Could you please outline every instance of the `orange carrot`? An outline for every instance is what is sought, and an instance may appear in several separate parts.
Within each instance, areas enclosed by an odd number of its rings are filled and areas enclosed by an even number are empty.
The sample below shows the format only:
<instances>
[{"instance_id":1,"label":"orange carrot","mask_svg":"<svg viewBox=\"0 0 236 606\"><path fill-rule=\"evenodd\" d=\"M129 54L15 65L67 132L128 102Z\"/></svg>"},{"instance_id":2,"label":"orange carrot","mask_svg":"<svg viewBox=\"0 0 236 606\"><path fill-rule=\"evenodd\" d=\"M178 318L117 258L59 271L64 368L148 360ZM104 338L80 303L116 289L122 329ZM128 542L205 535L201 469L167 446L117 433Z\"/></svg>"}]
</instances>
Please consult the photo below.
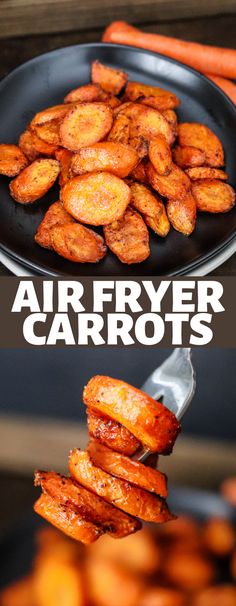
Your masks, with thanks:
<instances>
[{"instance_id":1,"label":"orange carrot","mask_svg":"<svg viewBox=\"0 0 236 606\"><path fill-rule=\"evenodd\" d=\"M227 79L219 76L212 75L207 73L206 76L215 83L218 87L222 89L225 93L231 100L235 105L236 103L236 84L230 80Z\"/></svg>"},{"instance_id":2,"label":"orange carrot","mask_svg":"<svg viewBox=\"0 0 236 606\"><path fill-rule=\"evenodd\" d=\"M203 73L208 72L214 75L220 76L231 79L236 78L236 50L232 49L204 45L199 43L191 42L152 33L146 33L122 21L114 22L105 30L102 40L105 42L110 42L129 45L143 48L166 55L186 64Z\"/></svg>"}]
</instances>

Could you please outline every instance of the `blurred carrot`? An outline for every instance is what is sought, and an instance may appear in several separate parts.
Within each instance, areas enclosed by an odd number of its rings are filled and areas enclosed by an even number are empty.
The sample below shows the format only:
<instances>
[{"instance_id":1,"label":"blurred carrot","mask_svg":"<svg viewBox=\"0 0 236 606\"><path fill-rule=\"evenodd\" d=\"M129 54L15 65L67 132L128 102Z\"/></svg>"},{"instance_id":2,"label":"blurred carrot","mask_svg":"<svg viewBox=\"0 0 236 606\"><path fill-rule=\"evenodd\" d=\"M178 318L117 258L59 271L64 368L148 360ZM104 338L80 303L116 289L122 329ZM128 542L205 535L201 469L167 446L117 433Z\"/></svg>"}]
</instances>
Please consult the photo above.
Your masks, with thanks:
<instances>
[{"instance_id":1,"label":"blurred carrot","mask_svg":"<svg viewBox=\"0 0 236 606\"><path fill-rule=\"evenodd\" d=\"M215 83L218 87L222 89L225 93L231 100L235 105L236 103L236 84L230 80L227 79L222 77L210 74L207 73L206 76Z\"/></svg>"},{"instance_id":2,"label":"blurred carrot","mask_svg":"<svg viewBox=\"0 0 236 606\"><path fill-rule=\"evenodd\" d=\"M164 54L186 64L203 73L207 70L211 74L231 79L236 78L236 50L232 49L209 46L198 43L186 41L153 33L146 33L122 21L112 22L105 31L102 38L103 42L110 42L129 45L139 47Z\"/></svg>"}]
</instances>

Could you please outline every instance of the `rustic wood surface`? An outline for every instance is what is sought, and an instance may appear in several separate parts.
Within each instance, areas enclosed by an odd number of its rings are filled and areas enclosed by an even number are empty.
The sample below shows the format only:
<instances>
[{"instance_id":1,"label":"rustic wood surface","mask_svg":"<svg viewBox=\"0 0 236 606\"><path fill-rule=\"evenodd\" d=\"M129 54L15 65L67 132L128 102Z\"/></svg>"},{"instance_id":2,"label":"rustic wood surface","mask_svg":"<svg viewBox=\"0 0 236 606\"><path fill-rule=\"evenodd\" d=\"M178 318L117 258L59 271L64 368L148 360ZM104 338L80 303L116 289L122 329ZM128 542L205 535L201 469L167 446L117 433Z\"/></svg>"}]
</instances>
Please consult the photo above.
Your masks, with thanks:
<instances>
[{"instance_id":1,"label":"rustic wood surface","mask_svg":"<svg viewBox=\"0 0 236 606\"><path fill-rule=\"evenodd\" d=\"M217 15L209 17L203 17L162 22L157 23L153 17L153 10L150 9L150 5L143 0L146 7L145 12L145 19L138 24L146 31L157 31L162 34L183 38L189 40L193 40L223 47L236 47L235 28L236 30L236 14L225 15ZM1 58L0 67L0 78L4 77L7 73L19 64L38 54L77 43L94 42L101 40L102 30L93 13L93 24L96 23L97 27L82 31L81 30L70 32L53 33L46 35L37 35L21 37L14 37L6 39L0 39L0 54ZM211 274L217 276L224 275L236 275L236 254L213 272ZM11 273L0 263L0 275L11 275ZM128 18L130 22L134 22L132 10L130 9ZM106 18L106 25L112 18L107 11ZM7 3L5 0L0 0L0 7ZM212 2L207 3L197 2L198 5L208 4L212 5ZM231 3L236 9L235 1ZM224 2L224 13L226 10L226 5ZM186 6L191 3L185 2ZM221 7L222 3L218 2ZM25 4L29 3L25 0Z\"/></svg>"},{"instance_id":2,"label":"rustic wood surface","mask_svg":"<svg viewBox=\"0 0 236 606\"><path fill-rule=\"evenodd\" d=\"M153 21L161 21L183 19L190 17L206 16L218 14L235 13L236 9L235 0L211 0L164 0L98 0L59 0L0 0L0 37L21 36L32 34L74 30L76 26L80 30L94 27L94 23L99 27L103 27L112 20L130 20L134 23L147 22L149 15Z\"/></svg>"},{"instance_id":3,"label":"rustic wood surface","mask_svg":"<svg viewBox=\"0 0 236 606\"><path fill-rule=\"evenodd\" d=\"M84 447L87 440L87 432L85 426L75 423L37 418L32 419L20 417L0 415L1 432L0 451L0 488L1 492L0 509L0 533L11 527L31 508L37 494L33 484L33 473L35 468L53 469L67 473L67 462L69 450L73 447ZM173 457L161 457L161 470L167 474L172 485L186 485L197 488L217 490L221 482L226 476L236 475L236 450L235 445L225 442L182 436L177 439Z\"/></svg>"}]
</instances>

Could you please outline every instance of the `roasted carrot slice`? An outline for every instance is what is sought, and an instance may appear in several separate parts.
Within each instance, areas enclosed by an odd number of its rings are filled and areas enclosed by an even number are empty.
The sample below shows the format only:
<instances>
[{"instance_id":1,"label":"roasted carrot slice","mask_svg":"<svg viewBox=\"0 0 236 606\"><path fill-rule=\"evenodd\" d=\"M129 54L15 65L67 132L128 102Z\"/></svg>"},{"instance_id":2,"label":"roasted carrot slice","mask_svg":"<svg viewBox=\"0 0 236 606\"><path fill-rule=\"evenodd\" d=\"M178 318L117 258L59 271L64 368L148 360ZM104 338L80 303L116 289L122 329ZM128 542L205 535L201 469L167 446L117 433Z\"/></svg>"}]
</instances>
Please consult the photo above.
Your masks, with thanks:
<instances>
[{"instance_id":1,"label":"roasted carrot slice","mask_svg":"<svg viewBox=\"0 0 236 606\"><path fill-rule=\"evenodd\" d=\"M170 222L175 229L180 232L187 236L191 234L195 228L196 222L196 203L194 197L189 191L185 198L181 200L169 200L167 203L167 214Z\"/></svg>"},{"instance_id":2,"label":"roasted carrot slice","mask_svg":"<svg viewBox=\"0 0 236 606\"><path fill-rule=\"evenodd\" d=\"M220 141L213 131L204 124L196 123L181 123L178 127L178 135L179 143L182 147L187 146L192 146L205 152L206 158L206 163L210 166L215 167L219 167L224 165L224 153L222 145Z\"/></svg>"},{"instance_id":3,"label":"roasted carrot slice","mask_svg":"<svg viewBox=\"0 0 236 606\"><path fill-rule=\"evenodd\" d=\"M9 144L0 144L0 174L11 177L18 175L28 164L28 160L20 148L15 145Z\"/></svg>"},{"instance_id":4,"label":"roasted carrot slice","mask_svg":"<svg viewBox=\"0 0 236 606\"><path fill-rule=\"evenodd\" d=\"M72 172L76 175L80 175L89 172L108 171L122 178L126 177L134 168L137 164L139 159L137 153L131 146L109 141L110 142L101 142L89 147L82 148L79 152L75 154L72 160L71 165Z\"/></svg>"},{"instance_id":5,"label":"roasted carrot slice","mask_svg":"<svg viewBox=\"0 0 236 606\"><path fill-rule=\"evenodd\" d=\"M91 77L93 84L99 85L105 91L112 94L117 95L119 94L126 83L128 78L127 74L124 72L107 66L103 64L98 61L93 61L91 69Z\"/></svg>"},{"instance_id":6,"label":"roasted carrot slice","mask_svg":"<svg viewBox=\"0 0 236 606\"><path fill-rule=\"evenodd\" d=\"M57 501L62 506L72 505L80 516L84 519L102 527L104 532L106 532L112 536L119 538L124 537L140 529L141 525L139 521L122 512L79 484L68 478L52 472L47 472L37 471L35 474L35 485L42 487L43 491Z\"/></svg>"},{"instance_id":7,"label":"roasted carrot slice","mask_svg":"<svg viewBox=\"0 0 236 606\"><path fill-rule=\"evenodd\" d=\"M166 210L164 205L162 201L162 211L161 215L157 218L158 217L152 217L149 215L145 215L145 221L149 228L150 227L158 236L162 237L166 237L168 234L170 230L170 224L166 211Z\"/></svg>"},{"instance_id":8,"label":"roasted carrot slice","mask_svg":"<svg viewBox=\"0 0 236 606\"><path fill-rule=\"evenodd\" d=\"M52 247L56 253L72 262L83 263L89 262L91 263L95 263L101 260L106 255L106 247L103 238L98 234L92 230L87 228L82 225L76 223L72 224L61 224L51 228L50 234Z\"/></svg>"},{"instance_id":9,"label":"roasted carrot slice","mask_svg":"<svg viewBox=\"0 0 236 606\"><path fill-rule=\"evenodd\" d=\"M60 169L59 163L53 159L46 159L41 158L37 159L23 170L15 179L10 182L10 193L14 200L20 203L25 204L32 203L45 195L55 182L58 176Z\"/></svg>"},{"instance_id":10,"label":"roasted carrot slice","mask_svg":"<svg viewBox=\"0 0 236 606\"><path fill-rule=\"evenodd\" d=\"M106 244L119 259L123 263L130 264L142 262L150 256L149 240L149 236L147 228L141 216L135 211L130 208L128 208L121 219L113 222L111 224L104 227L104 233Z\"/></svg>"},{"instance_id":11,"label":"roasted carrot slice","mask_svg":"<svg viewBox=\"0 0 236 606\"><path fill-rule=\"evenodd\" d=\"M112 476L93 464L91 459L88 453L74 449L71 453L69 459L69 468L71 475L74 479L100 496L120 509L130 514L146 521L159 523L173 519L172 515L169 511L165 502L162 498L152 494L138 487L132 486L125 481L119 478Z\"/></svg>"},{"instance_id":12,"label":"roasted carrot slice","mask_svg":"<svg viewBox=\"0 0 236 606\"><path fill-rule=\"evenodd\" d=\"M235 205L235 192L231 186L218 180L214 179L202 179L198 181L192 183L192 192L195 199L198 210L208 212L214 213L227 212Z\"/></svg>"},{"instance_id":13,"label":"roasted carrot slice","mask_svg":"<svg viewBox=\"0 0 236 606\"><path fill-rule=\"evenodd\" d=\"M104 471L114 476L128 481L129 483L154 493L162 497L167 497L167 479L165 475L157 470L147 466L124 455L116 452L94 440L89 443L87 449L88 453L96 467L99 467Z\"/></svg>"},{"instance_id":14,"label":"roasted carrot slice","mask_svg":"<svg viewBox=\"0 0 236 606\"><path fill-rule=\"evenodd\" d=\"M171 125L174 131L177 135L177 127L178 119L176 114L174 110L170 109L162 111L163 115L166 119Z\"/></svg>"},{"instance_id":15,"label":"roasted carrot slice","mask_svg":"<svg viewBox=\"0 0 236 606\"><path fill-rule=\"evenodd\" d=\"M141 444L133 434L125 427L121 424L103 415L98 414L90 408L87 409L88 425L88 430L90 436L106 446L116 451L128 456L132 456L141 446Z\"/></svg>"},{"instance_id":16,"label":"roasted carrot slice","mask_svg":"<svg viewBox=\"0 0 236 606\"><path fill-rule=\"evenodd\" d=\"M68 224L75 223L74 219L66 212L59 200L50 206L45 215L43 219L37 229L35 236L35 241L41 246L45 248L53 249L51 238L51 229L57 225Z\"/></svg>"},{"instance_id":17,"label":"roasted carrot slice","mask_svg":"<svg viewBox=\"0 0 236 606\"><path fill-rule=\"evenodd\" d=\"M136 181L139 181L143 183L148 183L148 181L146 173L146 165L145 161L141 160L138 164L133 170L130 175L130 177Z\"/></svg>"},{"instance_id":18,"label":"roasted carrot slice","mask_svg":"<svg viewBox=\"0 0 236 606\"><path fill-rule=\"evenodd\" d=\"M40 125L34 125L32 128L33 131L37 136L39 138L44 142L50 145L56 146L60 146L60 133L59 129L60 125L60 121L58 120L52 120Z\"/></svg>"},{"instance_id":19,"label":"roasted carrot slice","mask_svg":"<svg viewBox=\"0 0 236 606\"><path fill-rule=\"evenodd\" d=\"M66 210L77 220L90 225L105 225L119 219L124 213L130 201L130 189L126 183L116 176L108 172L104 171L105 172L87 174L73 178L62 188L61 197Z\"/></svg>"},{"instance_id":20,"label":"roasted carrot slice","mask_svg":"<svg viewBox=\"0 0 236 606\"><path fill-rule=\"evenodd\" d=\"M133 183L131 186L131 204L144 216L144 220L151 229L161 237L165 237L168 233L170 229L170 224L166 212L165 207L161 199L154 195L148 188L143 185L139 183Z\"/></svg>"},{"instance_id":21,"label":"roasted carrot slice","mask_svg":"<svg viewBox=\"0 0 236 606\"><path fill-rule=\"evenodd\" d=\"M130 118L130 138L142 136L145 140L150 141L154 137L160 134L164 136L170 145L174 139L173 134L173 130L170 124L163 115L162 113L155 109L143 105L139 103L131 103L129 102L118 108L119 114L117 115L123 114Z\"/></svg>"},{"instance_id":22,"label":"roasted carrot slice","mask_svg":"<svg viewBox=\"0 0 236 606\"><path fill-rule=\"evenodd\" d=\"M161 200L156 196L144 185L136 182L131 184L130 188L131 192L131 205L136 209L142 214L146 216L147 215L157 220L159 219L162 214L162 210L163 204Z\"/></svg>"},{"instance_id":23,"label":"roasted carrot slice","mask_svg":"<svg viewBox=\"0 0 236 606\"><path fill-rule=\"evenodd\" d=\"M81 103L76 106L67 113L60 126L60 134L62 145L72 151L79 151L82 147L86 147L92 145L105 138L112 126L113 117L112 110L106 103Z\"/></svg>"},{"instance_id":24,"label":"roasted carrot slice","mask_svg":"<svg viewBox=\"0 0 236 606\"><path fill-rule=\"evenodd\" d=\"M162 111L175 108L181 103L177 96L173 93L164 89L153 86L146 85L142 83L138 82L134 82L130 81L127 84L125 91L125 98L132 101L138 101Z\"/></svg>"},{"instance_id":25,"label":"roasted carrot slice","mask_svg":"<svg viewBox=\"0 0 236 606\"><path fill-rule=\"evenodd\" d=\"M167 142L164 136L161 134L150 140L148 152L150 160L158 174L163 175L167 175L170 173L172 166L172 155L170 147Z\"/></svg>"},{"instance_id":26,"label":"roasted carrot slice","mask_svg":"<svg viewBox=\"0 0 236 606\"><path fill-rule=\"evenodd\" d=\"M112 141L117 143L128 144L129 140L130 121L128 117L122 114L119 114L115 119L113 123L113 125L108 135L108 141Z\"/></svg>"},{"instance_id":27,"label":"roasted carrot slice","mask_svg":"<svg viewBox=\"0 0 236 606\"><path fill-rule=\"evenodd\" d=\"M151 162L147 166L147 174L149 181L151 185L159 194L168 198L181 199L185 198L190 188L191 183L189 178L180 168L173 164L170 172L167 176L163 175L159 175L155 170Z\"/></svg>"},{"instance_id":28,"label":"roasted carrot slice","mask_svg":"<svg viewBox=\"0 0 236 606\"><path fill-rule=\"evenodd\" d=\"M133 136L129 138L129 145L135 149L138 155L139 160L141 160L147 156L148 154L148 140L146 139L142 136Z\"/></svg>"},{"instance_id":29,"label":"roasted carrot slice","mask_svg":"<svg viewBox=\"0 0 236 606\"><path fill-rule=\"evenodd\" d=\"M105 376L95 376L89 381L84 390L83 397L84 403L99 413L104 414L123 425L141 441L143 445L150 449L151 451L166 454L171 452L177 436L180 430L180 426L174 414L162 404L155 401L145 393L123 381Z\"/></svg>"},{"instance_id":30,"label":"roasted carrot slice","mask_svg":"<svg viewBox=\"0 0 236 606\"><path fill-rule=\"evenodd\" d=\"M204 526L203 531L203 543L205 547L209 553L216 557L225 557L230 556L234 549L235 545L235 531L233 526L228 520L221 517L213 517L208 519Z\"/></svg>"},{"instance_id":31,"label":"roasted carrot slice","mask_svg":"<svg viewBox=\"0 0 236 606\"><path fill-rule=\"evenodd\" d=\"M85 520L78 514L76 509L71 506L62 506L54 499L47 494L42 494L34 505L34 511L58 529L65 533L68 536L83 543L88 544L98 539L103 533L102 527Z\"/></svg>"},{"instance_id":32,"label":"roasted carrot slice","mask_svg":"<svg viewBox=\"0 0 236 606\"><path fill-rule=\"evenodd\" d=\"M173 160L179 167L184 169L193 167L202 166L206 161L206 156L205 151L195 148L197 147L189 146L182 147L178 145L173 149Z\"/></svg>"},{"instance_id":33,"label":"roasted carrot slice","mask_svg":"<svg viewBox=\"0 0 236 606\"><path fill-rule=\"evenodd\" d=\"M18 143L20 148L29 160L31 162L42 155L50 156L54 156L57 149L57 146L47 143L38 137L36 133L32 130L28 128L21 135Z\"/></svg>"},{"instance_id":34,"label":"roasted carrot slice","mask_svg":"<svg viewBox=\"0 0 236 606\"><path fill-rule=\"evenodd\" d=\"M194 181L201 179L218 179L223 181L227 181L228 177L227 173L220 169L208 167L200 166L198 167L194 167L186 170L186 172L191 180Z\"/></svg>"},{"instance_id":35,"label":"roasted carrot slice","mask_svg":"<svg viewBox=\"0 0 236 606\"><path fill-rule=\"evenodd\" d=\"M64 103L76 103L91 102L99 100L101 97L100 92L101 94L101 90L99 86L95 84L87 84L74 89L69 92L64 99Z\"/></svg>"},{"instance_id":36,"label":"roasted carrot slice","mask_svg":"<svg viewBox=\"0 0 236 606\"><path fill-rule=\"evenodd\" d=\"M195 592L208 585L214 580L215 574L215 567L211 561L199 551L184 551L176 553L174 549L168 553L168 557L163 560L163 572L169 583L187 592Z\"/></svg>"},{"instance_id":37,"label":"roasted carrot slice","mask_svg":"<svg viewBox=\"0 0 236 606\"><path fill-rule=\"evenodd\" d=\"M58 121L62 120L66 114L70 110L73 105L60 104L62 105L58 105L47 108L37 113L32 120L30 124L31 128L33 128L33 130L35 126L43 125L50 122L55 120Z\"/></svg>"},{"instance_id":38,"label":"roasted carrot slice","mask_svg":"<svg viewBox=\"0 0 236 606\"><path fill-rule=\"evenodd\" d=\"M68 181L72 176L71 169L70 171L71 162L73 155L73 153L68 150L61 148L60 148L55 152L55 156L58 161L59 161L60 165L60 169L61 169L59 177L59 183L60 187L63 187Z\"/></svg>"}]
</instances>

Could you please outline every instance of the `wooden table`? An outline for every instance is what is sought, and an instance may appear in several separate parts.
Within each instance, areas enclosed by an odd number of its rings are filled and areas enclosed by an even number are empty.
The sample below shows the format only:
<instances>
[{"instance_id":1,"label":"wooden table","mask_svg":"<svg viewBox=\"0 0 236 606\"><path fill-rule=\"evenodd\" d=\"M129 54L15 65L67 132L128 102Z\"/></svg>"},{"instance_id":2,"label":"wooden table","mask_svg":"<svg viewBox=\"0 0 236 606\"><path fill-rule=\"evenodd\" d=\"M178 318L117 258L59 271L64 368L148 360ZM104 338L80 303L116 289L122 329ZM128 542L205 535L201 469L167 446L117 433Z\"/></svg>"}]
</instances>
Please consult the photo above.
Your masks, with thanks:
<instances>
[{"instance_id":1,"label":"wooden table","mask_svg":"<svg viewBox=\"0 0 236 606\"><path fill-rule=\"evenodd\" d=\"M224 11L231 9L232 14L212 14L221 10L222 3L215 0L211 0L207 3L192 1L192 3L183 1L169 2L171 20L161 20L168 18L168 11L162 7L168 3L157 0L153 3L148 0L135 2L128 0L116 3L119 12L108 3L106 13L104 12L105 0L102 0L103 16L93 20L94 23L105 25L115 18L126 18L135 23L145 31L158 31L159 33L219 46L235 48L236 10L235 2L228 0L224 5ZM100 41L103 28L92 28L89 19L80 20L77 14L75 21L83 28L89 27L89 29L81 29L77 31L65 31L61 33L52 33L32 35L11 38L1 37L5 35L8 27L8 31L19 33L17 22L17 13L14 20L9 20L6 28L0 28L0 54L1 58L0 71L0 78L7 74L10 70L26 60L39 54L57 48L79 43ZM211 275L236 275L236 254L214 271ZM2 0L0 6L0 23L1 21L1 11L6 10L7 6L40 4L36 0L29 2L13 0ZM41 21L33 27L32 20L25 22L30 31L43 31L50 28L50 24L46 27ZM0 263L0 275L11 275L7 269ZM189 13L189 7L192 4L192 14L195 18L185 18ZM43 4L51 6L54 1L44 0ZM71 28L71 23L65 22L64 29ZM87 0L87 7L92 6L93 0ZM199 13L207 15L203 17L196 17ZM179 12L174 9L174 5L178 6ZM153 21L154 15L160 21ZM158 6L153 13L153 6ZM139 11L134 9L137 4ZM94 1L94 6L98 3Z\"/></svg>"}]
</instances>

